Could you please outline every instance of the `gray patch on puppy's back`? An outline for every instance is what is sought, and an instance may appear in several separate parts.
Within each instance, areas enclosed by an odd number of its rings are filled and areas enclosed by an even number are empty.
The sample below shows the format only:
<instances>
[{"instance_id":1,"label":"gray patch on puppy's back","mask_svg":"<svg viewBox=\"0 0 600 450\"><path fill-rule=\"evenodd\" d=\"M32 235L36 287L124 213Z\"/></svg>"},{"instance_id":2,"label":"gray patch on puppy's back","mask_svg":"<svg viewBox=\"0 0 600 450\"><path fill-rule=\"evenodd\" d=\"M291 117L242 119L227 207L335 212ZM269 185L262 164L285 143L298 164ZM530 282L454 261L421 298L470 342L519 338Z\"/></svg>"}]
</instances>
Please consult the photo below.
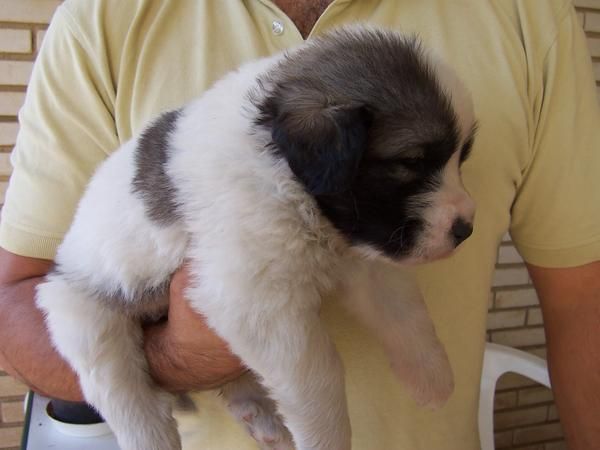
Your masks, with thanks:
<instances>
[{"instance_id":1,"label":"gray patch on puppy's back","mask_svg":"<svg viewBox=\"0 0 600 450\"><path fill-rule=\"evenodd\" d=\"M145 204L147 213L150 219L161 225L167 226L172 224L180 218L175 197L176 191L172 181L164 170L170 155L170 136L176 130L177 121L181 114L180 109L164 113L151 123L142 133L137 142L135 157L135 173L132 183L133 192L140 195Z\"/></svg>"}]
</instances>

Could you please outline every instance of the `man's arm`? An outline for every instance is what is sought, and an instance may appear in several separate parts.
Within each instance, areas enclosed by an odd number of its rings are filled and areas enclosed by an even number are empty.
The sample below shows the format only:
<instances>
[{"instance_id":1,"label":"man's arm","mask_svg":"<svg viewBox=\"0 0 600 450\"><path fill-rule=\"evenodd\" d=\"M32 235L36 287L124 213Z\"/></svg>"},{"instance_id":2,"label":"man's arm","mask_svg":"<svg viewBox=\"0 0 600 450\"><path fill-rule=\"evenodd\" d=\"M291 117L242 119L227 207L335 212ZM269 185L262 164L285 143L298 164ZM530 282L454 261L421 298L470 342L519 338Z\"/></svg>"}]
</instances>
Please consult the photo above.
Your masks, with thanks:
<instances>
[{"instance_id":1,"label":"man's arm","mask_svg":"<svg viewBox=\"0 0 600 450\"><path fill-rule=\"evenodd\" d=\"M597 419L600 415L600 261L573 268L551 269L528 265L528 269L539 296L543 314L547 341L549 369L556 403L570 450L587 450L600 447L600 424Z\"/></svg>"},{"instance_id":2,"label":"man's arm","mask_svg":"<svg viewBox=\"0 0 600 450\"><path fill-rule=\"evenodd\" d=\"M82 396L77 378L68 365L52 347L41 311L35 307L34 298L35 288L41 281L52 265L51 261L40 259L21 257L0 249L0 366L7 372L28 385L34 390L43 394L68 400L81 400Z\"/></svg>"},{"instance_id":3,"label":"man's arm","mask_svg":"<svg viewBox=\"0 0 600 450\"><path fill-rule=\"evenodd\" d=\"M35 305L35 288L52 266L52 261L18 256L0 248L0 367L28 385L34 390L48 396L70 400L83 400L77 377L70 367L53 348L42 314ZM152 377L168 391L182 391L215 387L238 376L244 370L238 359L229 352L227 345L210 330L202 318L191 310L183 297L183 287L187 281L185 271L180 271L172 281L169 320L165 323L149 327L146 331L145 349Z\"/></svg>"}]
</instances>

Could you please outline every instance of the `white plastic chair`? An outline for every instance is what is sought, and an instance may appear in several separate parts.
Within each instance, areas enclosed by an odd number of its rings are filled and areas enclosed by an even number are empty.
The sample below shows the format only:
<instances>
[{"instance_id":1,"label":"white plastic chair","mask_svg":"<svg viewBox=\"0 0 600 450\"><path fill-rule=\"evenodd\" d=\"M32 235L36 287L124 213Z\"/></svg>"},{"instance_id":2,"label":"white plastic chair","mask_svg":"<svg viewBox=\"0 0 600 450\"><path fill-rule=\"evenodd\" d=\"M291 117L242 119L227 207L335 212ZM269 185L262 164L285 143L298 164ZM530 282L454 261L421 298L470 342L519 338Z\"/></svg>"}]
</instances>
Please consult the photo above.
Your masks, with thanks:
<instances>
[{"instance_id":1,"label":"white plastic chair","mask_svg":"<svg viewBox=\"0 0 600 450\"><path fill-rule=\"evenodd\" d=\"M485 349L480 390L478 422L481 446L482 450L495 450L493 422L495 386L498 380L504 373L511 372L523 375L549 388L550 382L546 362L541 358L519 350L501 345L491 343L487 343Z\"/></svg>"}]
</instances>

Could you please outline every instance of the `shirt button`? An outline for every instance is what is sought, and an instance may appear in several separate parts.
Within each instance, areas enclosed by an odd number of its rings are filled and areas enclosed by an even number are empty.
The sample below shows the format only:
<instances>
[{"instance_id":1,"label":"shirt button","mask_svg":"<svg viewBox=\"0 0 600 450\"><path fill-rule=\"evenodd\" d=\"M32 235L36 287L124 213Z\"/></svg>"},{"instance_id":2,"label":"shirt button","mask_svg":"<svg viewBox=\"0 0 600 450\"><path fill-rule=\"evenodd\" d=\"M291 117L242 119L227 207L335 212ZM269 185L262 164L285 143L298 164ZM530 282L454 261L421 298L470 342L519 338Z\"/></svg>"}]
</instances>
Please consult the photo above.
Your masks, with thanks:
<instances>
[{"instance_id":1,"label":"shirt button","mask_svg":"<svg viewBox=\"0 0 600 450\"><path fill-rule=\"evenodd\" d=\"M282 22L276 20L272 22L272 30L275 35L281 35L284 31L284 26Z\"/></svg>"}]
</instances>

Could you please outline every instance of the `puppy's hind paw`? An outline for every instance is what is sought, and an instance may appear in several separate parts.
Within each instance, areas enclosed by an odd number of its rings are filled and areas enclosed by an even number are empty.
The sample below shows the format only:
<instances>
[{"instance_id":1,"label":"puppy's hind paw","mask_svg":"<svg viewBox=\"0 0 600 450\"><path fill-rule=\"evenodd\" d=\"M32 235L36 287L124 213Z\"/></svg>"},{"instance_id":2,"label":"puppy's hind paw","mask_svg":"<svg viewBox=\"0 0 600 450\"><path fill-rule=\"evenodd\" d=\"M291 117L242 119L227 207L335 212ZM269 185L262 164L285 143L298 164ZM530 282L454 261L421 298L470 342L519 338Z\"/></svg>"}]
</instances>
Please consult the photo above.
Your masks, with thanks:
<instances>
[{"instance_id":1,"label":"puppy's hind paw","mask_svg":"<svg viewBox=\"0 0 600 450\"><path fill-rule=\"evenodd\" d=\"M291 435L285 426L280 416L269 405L262 402L245 401L229 404L229 408L239 421L244 424L249 433L257 442L262 450L294 450L295 448Z\"/></svg>"}]
</instances>

